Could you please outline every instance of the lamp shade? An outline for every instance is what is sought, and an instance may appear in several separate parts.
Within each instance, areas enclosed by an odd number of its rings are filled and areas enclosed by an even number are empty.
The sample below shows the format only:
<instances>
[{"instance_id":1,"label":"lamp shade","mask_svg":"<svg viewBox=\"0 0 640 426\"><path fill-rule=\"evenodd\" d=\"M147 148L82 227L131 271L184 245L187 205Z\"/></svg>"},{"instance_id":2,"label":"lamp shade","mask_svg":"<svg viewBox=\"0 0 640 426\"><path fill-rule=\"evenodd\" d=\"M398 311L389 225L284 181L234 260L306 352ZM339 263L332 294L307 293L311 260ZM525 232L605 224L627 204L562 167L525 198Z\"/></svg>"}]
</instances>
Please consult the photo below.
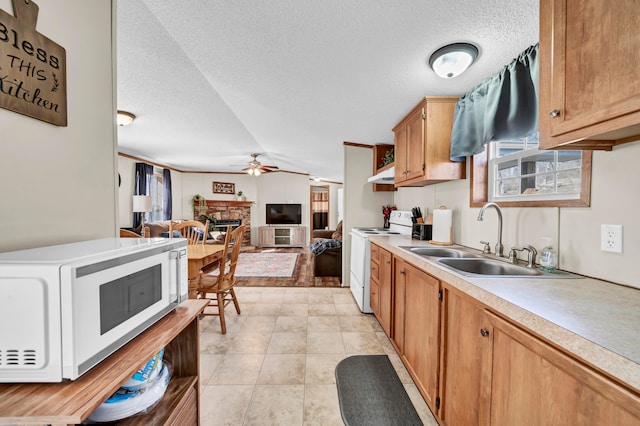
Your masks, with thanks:
<instances>
[{"instance_id":1,"label":"lamp shade","mask_svg":"<svg viewBox=\"0 0 640 426\"><path fill-rule=\"evenodd\" d=\"M132 212L149 212L152 210L151 205L151 197L146 195L133 195L133 207Z\"/></svg>"},{"instance_id":2,"label":"lamp shade","mask_svg":"<svg viewBox=\"0 0 640 426\"><path fill-rule=\"evenodd\" d=\"M443 47L435 51L429 58L429 64L437 75L443 78L453 78L463 73L475 60L478 54L478 50L476 46L468 43L455 43Z\"/></svg>"}]
</instances>

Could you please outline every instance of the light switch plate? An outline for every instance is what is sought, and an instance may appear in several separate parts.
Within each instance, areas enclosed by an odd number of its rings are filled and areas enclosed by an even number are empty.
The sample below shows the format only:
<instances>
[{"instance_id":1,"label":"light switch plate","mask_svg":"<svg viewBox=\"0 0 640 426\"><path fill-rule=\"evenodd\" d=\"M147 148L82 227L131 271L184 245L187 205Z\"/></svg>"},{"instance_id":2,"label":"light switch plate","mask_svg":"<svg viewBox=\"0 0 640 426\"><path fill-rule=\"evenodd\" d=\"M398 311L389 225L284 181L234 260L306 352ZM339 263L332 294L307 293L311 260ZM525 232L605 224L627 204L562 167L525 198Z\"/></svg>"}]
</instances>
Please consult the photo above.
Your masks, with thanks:
<instances>
[{"instance_id":1,"label":"light switch plate","mask_svg":"<svg viewBox=\"0 0 640 426\"><path fill-rule=\"evenodd\" d=\"M608 252L622 253L622 225L606 225L602 224L601 227L601 250Z\"/></svg>"}]
</instances>

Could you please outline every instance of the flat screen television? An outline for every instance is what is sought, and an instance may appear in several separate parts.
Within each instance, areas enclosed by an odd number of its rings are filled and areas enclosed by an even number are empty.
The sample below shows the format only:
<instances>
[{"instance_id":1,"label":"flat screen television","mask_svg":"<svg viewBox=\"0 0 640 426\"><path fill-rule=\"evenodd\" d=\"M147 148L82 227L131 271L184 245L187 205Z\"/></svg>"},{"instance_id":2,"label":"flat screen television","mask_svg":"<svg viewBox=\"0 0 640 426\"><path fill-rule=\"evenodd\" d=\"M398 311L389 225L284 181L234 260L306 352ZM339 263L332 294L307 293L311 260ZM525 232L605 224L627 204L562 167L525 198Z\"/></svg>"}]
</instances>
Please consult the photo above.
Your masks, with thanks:
<instances>
[{"instance_id":1,"label":"flat screen television","mask_svg":"<svg viewBox=\"0 0 640 426\"><path fill-rule=\"evenodd\" d=\"M302 209L301 204L266 204L266 223L269 225L289 225L302 224Z\"/></svg>"}]
</instances>

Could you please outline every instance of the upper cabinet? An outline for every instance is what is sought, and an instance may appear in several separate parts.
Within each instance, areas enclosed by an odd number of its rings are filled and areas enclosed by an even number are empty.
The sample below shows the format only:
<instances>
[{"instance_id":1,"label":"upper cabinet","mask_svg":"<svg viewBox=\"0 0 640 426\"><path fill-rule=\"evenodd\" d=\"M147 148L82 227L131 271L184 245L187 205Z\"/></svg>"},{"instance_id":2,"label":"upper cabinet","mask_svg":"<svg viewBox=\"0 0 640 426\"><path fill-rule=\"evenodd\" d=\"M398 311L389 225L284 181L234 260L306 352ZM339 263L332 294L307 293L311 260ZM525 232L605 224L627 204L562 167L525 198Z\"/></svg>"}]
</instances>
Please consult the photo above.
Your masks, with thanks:
<instances>
[{"instance_id":1,"label":"upper cabinet","mask_svg":"<svg viewBox=\"0 0 640 426\"><path fill-rule=\"evenodd\" d=\"M455 179L464 179L466 171L465 162L450 162L450 141L454 110L458 97L425 97L411 111L393 130L395 135L395 186L422 186Z\"/></svg>"},{"instance_id":2,"label":"upper cabinet","mask_svg":"<svg viewBox=\"0 0 640 426\"><path fill-rule=\"evenodd\" d=\"M539 114L540 148L545 149L564 147L568 149L601 149L610 150L614 145L640 140L640 80L638 74L640 67L640 13L637 0L618 0L614 4L600 0L540 0L540 27Z\"/></svg>"}]
</instances>

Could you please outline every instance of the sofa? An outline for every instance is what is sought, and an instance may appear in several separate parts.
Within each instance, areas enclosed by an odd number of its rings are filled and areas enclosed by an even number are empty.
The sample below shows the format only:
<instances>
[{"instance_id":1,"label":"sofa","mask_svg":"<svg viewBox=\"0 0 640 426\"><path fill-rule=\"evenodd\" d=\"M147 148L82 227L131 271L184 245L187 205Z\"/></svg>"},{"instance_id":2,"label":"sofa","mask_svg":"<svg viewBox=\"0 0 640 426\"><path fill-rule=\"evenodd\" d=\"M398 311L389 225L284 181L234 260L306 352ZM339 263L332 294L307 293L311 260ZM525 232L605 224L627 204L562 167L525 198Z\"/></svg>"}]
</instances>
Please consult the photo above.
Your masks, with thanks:
<instances>
[{"instance_id":1,"label":"sofa","mask_svg":"<svg viewBox=\"0 0 640 426\"><path fill-rule=\"evenodd\" d=\"M342 221L340 221L335 230L312 230L312 237L311 250L313 254L313 266L314 276L338 276L341 283L342 281Z\"/></svg>"}]
</instances>

